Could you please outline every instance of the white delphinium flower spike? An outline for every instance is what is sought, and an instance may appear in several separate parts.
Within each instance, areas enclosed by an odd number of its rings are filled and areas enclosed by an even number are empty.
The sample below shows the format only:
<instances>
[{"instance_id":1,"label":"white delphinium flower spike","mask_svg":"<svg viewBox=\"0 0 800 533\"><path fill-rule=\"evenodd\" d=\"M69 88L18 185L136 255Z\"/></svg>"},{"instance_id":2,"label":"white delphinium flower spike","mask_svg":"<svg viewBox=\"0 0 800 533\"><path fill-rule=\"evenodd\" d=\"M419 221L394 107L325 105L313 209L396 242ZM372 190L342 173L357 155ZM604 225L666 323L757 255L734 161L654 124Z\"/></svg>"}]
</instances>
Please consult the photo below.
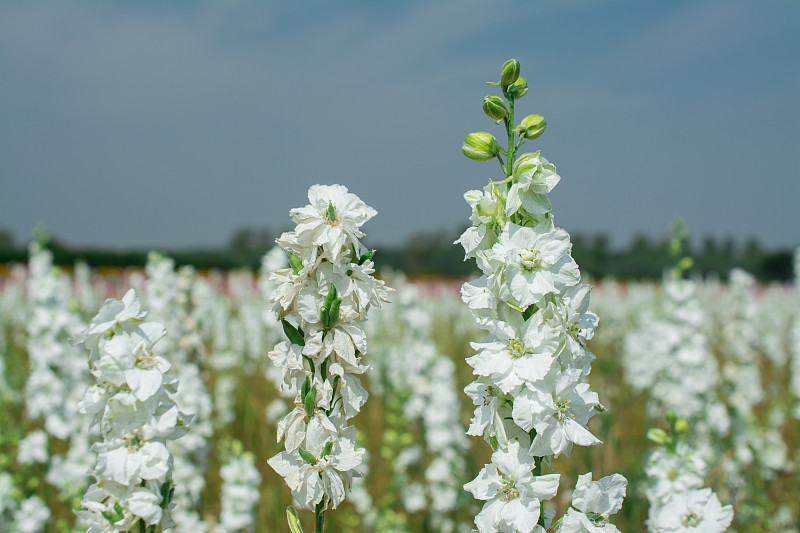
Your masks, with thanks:
<instances>
[{"instance_id":1,"label":"white delphinium flower spike","mask_svg":"<svg viewBox=\"0 0 800 533\"><path fill-rule=\"evenodd\" d=\"M595 356L586 350L586 341L592 337L599 318L588 309L590 286L580 283L580 270L571 256L570 234L554 225L548 194L560 180L555 167L537 152L515 156L524 141L538 138L547 126L543 117L531 114L514 127L514 101L528 92L524 77L518 84L519 63L512 58L502 66L500 87L509 107L498 97L485 97L484 110L498 125L502 119L509 142L506 150L501 149L492 135L482 131L467 135L462 150L467 157L478 161L499 160L505 179L490 182L482 191L470 191L464 196L472 211L470 218L473 224L456 242L464 247L465 258L474 257L483 277L462 287L462 297L479 325L489 333L484 342L471 344L478 353L466 360L479 378L465 389L476 407L468 433L483 436L495 451L492 464L485 468L479 479L499 470L495 462L513 448L532 479L545 479L540 470L551 458L569 454L574 444L589 446L601 443L587 428L590 417L604 409L585 381ZM480 531L543 531L548 522L542 501L556 496L557 483L550 492L544 491L537 498L535 511L518 511L516 518L495 512L511 508L494 500L475 519ZM491 497L485 486L475 482L464 486L482 500ZM515 488L503 496L519 496Z\"/></svg>"},{"instance_id":2,"label":"white delphinium flower spike","mask_svg":"<svg viewBox=\"0 0 800 533\"><path fill-rule=\"evenodd\" d=\"M78 340L88 349L91 372L96 377L96 385L90 386L79 406L82 412L95 414L95 422L99 422L102 439L91 448L99 454L92 476L97 480L87 491L82 501L83 509L76 512L89 526L89 533L128 531L139 524L168 528L173 524L170 518L171 500L174 487L172 480L172 458L166 446L167 441L176 439L187 432L189 419L179 411L171 398L177 388L177 381L164 375L170 365L164 358L153 354L152 347L166 332L161 324L145 321L132 288L122 300L109 299Z\"/></svg>"},{"instance_id":3,"label":"white delphinium flower spike","mask_svg":"<svg viewBox=\"0 0 800 533\"><path fill-rule=\"evenodd\" d=\"M252 531L254 524L254 512L260 499L259 485L261 481L261 476L254 463L254 455L249 452L241 453L241 445L237 441L234 445L235 450L240 452L239 456L232 457L220 470L220 474L223 480L223 484L220 496L221 504L220 520L214 531L220 533L231 533L243 531Z\"/></svg>"},{"instance_id":4,"label":"white delphinium flower spike","mask_svg":"<svg viewBox=\"0 0 800 533\"><path fill-rule=\"evenodd\" d=\"M370 308L388 301L390 289L373 277L372 251L366 252L358 239L364 235L359 227L375 215L375 211L341 185L326 186L314 185L308 191L309 205L289 211L297 228L281 235L277 242L289 255L290 268L276 271L269 279L277 285L271 296L275 312L289 341L278 344L268 356L279 369L281 391L296 391L294 409L278 423L278 441L284 440L285 450L268 461L275 471L284 477L299 505L315 511L319 532L324 522L324 512L341 504L364 451L355 447L355 428L347 424L347 420L357 414L366 400L367 394L359 379L370 369L360 361L367 350L367 339L362 324Z\"/></svg>"}]
</instances>

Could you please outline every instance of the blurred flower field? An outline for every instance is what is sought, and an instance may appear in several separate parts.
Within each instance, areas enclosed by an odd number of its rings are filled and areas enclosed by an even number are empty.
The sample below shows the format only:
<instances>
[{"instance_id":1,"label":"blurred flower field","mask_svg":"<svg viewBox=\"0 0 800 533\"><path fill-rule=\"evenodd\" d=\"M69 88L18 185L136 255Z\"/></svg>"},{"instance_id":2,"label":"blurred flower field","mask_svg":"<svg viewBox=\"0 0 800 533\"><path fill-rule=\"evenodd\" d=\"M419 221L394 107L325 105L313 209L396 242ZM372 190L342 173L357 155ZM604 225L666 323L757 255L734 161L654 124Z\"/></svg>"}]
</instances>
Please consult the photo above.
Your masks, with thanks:
<instances>
[{"instance_id":1,"label":"blurred flower field","mask_svg":"<svg viewBox=\"0 0 800 533\"><path fill-rule=\"evenodd\" d=\"M173 517L179 532L283 531L291 497L283 481L265 462L283 449L276 440L277 422L291 409L295 396L279 394L280 374L266 355L284 338L281 326L270 310L268 273L286 265L286 255L277 248L264 256L262 272L197 272L188 267L175 268L171 259L153 253L145 270L92 270L81 264L70 270L53 267L50 252L33 243L29 265L4 265L0 271L0 532L86 531L75 518L97 457L90 447L101 435L77 406L92 381L85 349L71 343L109 297L120 298L133 286L149 319L163 323L168 333L152 349L173 364L168 374L180 382L175 400L181 411L195 415L188 434L168 444L174 460L175 491ZM607 411L590 420L589 428L605 445L575 450L553 462L553 472L562 473L562 486L574 486L579 474L591 471L596 479L618 471L628 479L627 497L614 522L620 531L644 531L649 508L666 483L685 481L659 453L685 458L692 464L690 485L712 488L722 505L733 505L732 532L800 532L800 459L796 452L800 439L800 290L795 286L761 286L745 271L732 271L729 281L666 279L658 284L595 282L590 305L601 321L587 347L596 357L589 380ZM329 519L329 531L381 532L470 531L481 504L462 488L491 457L489 446L466 435L475 406L462 389L475 378L465 359L475 354L470 344L484 337L459 296L460 282L437 280L409 281L399 273L381 272L382 279L396 291L392 303L372 311L366 326L370 347L364 362L374 368L363 381L371 397L355 420L359 445L367 449L366 464L346 500ZM560 515L570 506L569 493L554 502Z\"/></svg>"}]
</instances>

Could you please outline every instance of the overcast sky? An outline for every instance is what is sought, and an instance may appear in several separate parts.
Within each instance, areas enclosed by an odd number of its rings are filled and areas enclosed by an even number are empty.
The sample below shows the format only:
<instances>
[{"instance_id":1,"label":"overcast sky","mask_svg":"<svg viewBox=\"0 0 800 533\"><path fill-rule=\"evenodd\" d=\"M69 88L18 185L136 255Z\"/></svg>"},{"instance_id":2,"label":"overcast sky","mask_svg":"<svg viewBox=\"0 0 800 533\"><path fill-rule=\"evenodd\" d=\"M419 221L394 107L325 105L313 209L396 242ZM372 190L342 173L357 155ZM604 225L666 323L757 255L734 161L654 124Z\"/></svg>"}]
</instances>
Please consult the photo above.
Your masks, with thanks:
<instances>
[{"instance_id":1,"label":"overcast sky","mask_svg":"<svg viewBox=\"0 0 800 533\"><path fill-rule=\"evenodd\" d=\"M288 228L288 209L306 204L309 185L342 183L379 212L364 228L372 246L398 244L415 232L468 225L469 211L462 194L500 176L497 162L475 163L461 155L461 141L471 131L501 132L480 110L504 59L517 57L531 89L517 105L518 116L535 113L547 117L547 133L524 148L538 150L556 165L563 180L551 195L556 222L571 232L606 232L621 246L638 232L662 238L677 215L683 217L691 235L759 239L768 247L800 246L800 3L793 1L663 1L539 0L527 2L446 1L440 2L254 2L239 1L37 2L0 0L0 224L23 243L38 222L69 245L168 248L224 244L237 227Z\"/></svg>"}]
</instances>

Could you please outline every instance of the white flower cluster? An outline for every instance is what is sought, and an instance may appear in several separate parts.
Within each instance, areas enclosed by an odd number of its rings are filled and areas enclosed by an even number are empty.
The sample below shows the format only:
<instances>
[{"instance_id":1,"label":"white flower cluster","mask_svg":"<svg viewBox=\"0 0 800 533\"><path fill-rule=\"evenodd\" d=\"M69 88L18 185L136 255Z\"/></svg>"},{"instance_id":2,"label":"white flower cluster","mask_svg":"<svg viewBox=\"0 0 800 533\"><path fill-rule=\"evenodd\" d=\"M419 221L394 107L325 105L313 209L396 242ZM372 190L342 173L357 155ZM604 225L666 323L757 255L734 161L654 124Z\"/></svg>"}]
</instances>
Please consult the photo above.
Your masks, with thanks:
<instances>
[{"instance_id":1,"label":"white flower cluster","mask_svg":"<svg viewBox=\"0 0 800 533\"><path fill-rule=\"evenodd\" d=\"M44 419L44 427L48 434L58 439L65 440L82 432L85 422L74 405L80 400L81 389L72 385L86 382L88 375L80 351L66 341L81 331L83 324L79 316L70 311L70 280L53 266L52 253L34 241L29 248L31 253L29 264L30 276L27 287L32 312L27 321L28 339L27 344L30 372L25 388L26 396L26 411L32 419Z\"/></svg>"},{"instance_id":2,"label":"white flower cluster","mask_svg":"<svg viewBox=\"0 0 800 533\"><path fill-rule=\"evenodd\" d=\"M7 531L17 533L38 533L44 530L50 519L50 510L45 503L35 495L23 500L19 501L19 489L14 486L12 475L6 472L0 472L0 531Z\"/></svg>"},{"instance_id":3,"label":"white flower cluster","mask_svg":"<svg viewBox=\"0 0 800 533\"><path fill-rule=\"evenodd\" d=\"M47 468L46 481L58 489L62 498L69 499L82 495L90 481L87 472L91 467L91 457L88 453L90 438L87 417L79 413L77 405L91 377L81 350L67 342L86 326L77 313L70 278L53 265L53 254L37 241L30 244L29 278L26 283L30 307L30 317L26 320L28 359L30 372L25 387L25 408L30 418L43 420L45 433L36 430L20 444L18 462L22 464L33 462L42 464ZM69 442L69 449L64 453L49 455L48 443L59 440Z\"/></svg>"},{"instance_id":4,"label":"white flower cluster","mask_svg":"<svg viewBox=\"0 0 800 533\"><path fill-rule=\"evenodd\" d=\"M345 499L345 491L362 459L364 449L356 449L356 429L347 422L359 412L368 397L359 377L370 369L360 361L367 350L366 334L361 324L369 308L388 301L390 289L373 277L372 253L365 250L359 240L364 235L359 228L377 213L341 185L326 186L314 185L308 191L309 205L289 211L297 227L279 238L278 243L289 255L291 268L276 271L271 279L279 283L271 298L289 341L279 343L268 356L282 371L282 387L297 389L293 410L278 424L278 441L284 440L285 450L268 460L269 465L285 479L299 505L311 509L335 508ZM294 324L287 320L292 315Z\"/></svg>"},{"instance_id":5,"label":"white flower cluster","mask_svg":"<svg viewBox=\"0 0 800 533\"><path fill-rule=\"evenodd\" d=\"M168 375L182 384L172 399L178 407L179 411L193 418L192 431L183 438L168 442L168 450L175 460L175 468L172 474L176 485L173 501L176 505L176 511L172 517L177 529L200 531L205 530L200 517L201 497L206 484L206 473L213 435L212 416L212 400L202 376L200 367L205 361L204 341L201 337L202 326L192 313L196 311L203 312L192 302L196 277L191 267L182 267L176 271L174 260L156 252L150 252L145 270L147 277L144 284L142 299L148 310L150 319L165 324L170 334L153 347L155 356L169 356L170 364Z\"/></svg>"},{"instance_id":6,"label":"white flower cluster","mask_svg":"<svg viewBox=\"0 0 800 533\"><path fill-rule=\"evenodd\" d=\"M647 522L648 530L652 533L662 533L702 531L706 533L720 533L726 531L733 518L733 511L730 505L722 506L716 494L709 488L702 488L707 467L704 461L683 444L679 444L674 452L667 449L657 449L650 455L646 471L650 485L646 492L650 505L649 516Z\"/></svg>"},{"instance_id":7,"label":"white flower cluster","mask_svg":"<svg viewBox=\"0 0 800 533\"><path fill-rule=\"evenodd\" d=\"M102 440L91 447L98 455L92 475L97 481L87 490L82 501L82 509L76 512L89 526L89 533L128 531L138 523L165 528L173 526L170 516L172 492L172 457L167 448L166 443L187 433L189 418L179 411L172 398L177 388L177 381L164 375L171 365L163 358L153 354L152 346L166 333L163 325L156 322L146 322L135 293L131 288L121 300L108 299L78 340L89 350L89 365L97 383L89 387L79 405L81 412L93 414L102 434Z\"/></svg>"},{"instance_id":8,"label":"white flower cluster","mask_svg":"<svg viewBox=\"0 0 800 533\"><path fill-rule=\"evenodd\" d=\"M490 183L483 191L473 190L464 195L472 210L472 224L459 239L469 257L474 257L483 274L477 281L463 284L462 297L481 327L489 331L486 339L472 345L478 353L467 360L479 378L465 388L476 408L467 434L482 435L496 449L491 461L475 480L464 486L478 498L489 501L475 520L481 533L498 531L540 532L541 502L556 496L559 475L536 476L530 473L548 458L570 453L573 444L585 446L601 443L587 428L588 420L603 408L585 380L594 356L586 350L586 342L591 336L599 318L588 310L590 285L580 284L579 268L570 255L571 245L568 232L554 226L547 195L560 180L554 166L537 152L520 155L507 181Z\"/></svg>"},{"instance_id":9,"label":"white flower cluster","mask_svg":"<svg viewBox=\"0 0 800 533\"><path fill-rule=\"evenodd\" d=\"M640 314L638 326L630 330L625 338L623 354L626 378L636 391L649 390L648 411L651 417L658 418L670 410L685 418L716 424L715 431L724 434L727 430L725 411L714 398L714 392L719 383L719 374L716 362L712 355L707 337L707 318L701 307L697 294L697 285L693 280L673 279L668 273L663 279L663 297L659 305ZM716 406L710 410L721 413L719 417L706 417L710 405Z\"/></svg>"},{"instance_id":10,"label":"white flower cluster","mask_svg":"<svg viewBox=\"0 0 800 533\"><path fill-rule=\"evenodd\" d=\"M215 533L232 533L244 531L252 531L254 527L254 512L261 497L259 487L261 480L261 475L255 466L253 454L249 452L245 452L233 457L221 468L220 472L223 482L220 498L221 511L219 521L215 529Z\"/></svg>"},{"instance_id":11,"label":"white flower cluster","mask_svg":"<svg viewBox=\"0 0 800 533\"><path fill-rule=\"evenodd\" d=\"M438 310L430 308L432 301L420 288L405 281L399 276L394 276L391 281L397 292L391 308L382 311L367 324L374 355L371 360L375 370L369 373L370 390L380 397L387 426L382 439L381 457L391 456L391 481L386 491L399 495L405 510L411 513L427 512L429 527L442 533L456 531L459 525L456 521L466 465L464 458L470 442L461 429L460 407L453 361L440 352L433 338ZM397 514L393 500L375 495L376 505L360 522L371 527Z\"/></svg>"}]
</instances>

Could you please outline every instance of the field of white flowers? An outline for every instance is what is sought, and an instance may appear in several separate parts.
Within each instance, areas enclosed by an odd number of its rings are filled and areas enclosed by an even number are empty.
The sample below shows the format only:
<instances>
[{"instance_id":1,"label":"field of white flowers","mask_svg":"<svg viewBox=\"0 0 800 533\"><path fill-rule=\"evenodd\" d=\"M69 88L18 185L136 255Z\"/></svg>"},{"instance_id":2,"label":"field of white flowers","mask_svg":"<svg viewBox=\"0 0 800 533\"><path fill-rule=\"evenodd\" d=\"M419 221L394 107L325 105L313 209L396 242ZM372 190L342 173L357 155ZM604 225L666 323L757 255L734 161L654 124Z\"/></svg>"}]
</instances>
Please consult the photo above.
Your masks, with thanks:
<instances>
[{"instance_id":1,"label":"field of white flowers","mask_svg":"<svg viewBox=\"0 0 800 533\"><path fill-rule=\"evenodd\" d=\"M503 64L497 85L504 97L486 96L482 108L509 139L506 150L487 131L468 134L461 151L476 162L499 162L504 178L465 194L472 224L457 241L482 272L478 279L409 281L393 271L376 273L374 252L363 247L361 226L377 213L342 185L312 185L308 205L289 211L295 224L263 258L261 271L197 272L154 252L144 270L93 271L84 265L60 270L41 239L31 243L28 265L5 265L0 272L0 531L14 533L63 532L113 533L301 531L408 532L555 533L674 532L800 532L800 429L800 286L760 286L748 272L733 270L726 281L690 279L691 259L683 256L684 229L677 223L671 245L675 264L660 283L587 282L572 258L569 233L555 225L548 194L562 178L539 152L516 153L546 130L541 115L528 115L516 125L513 105L529 90L514 58Z\"/></svg>"},{"instance_id":2,"label":"field of white flowers","mask_svg":"<svg viewBox=\"0 0 800 533\"><path fill-rule=\"evenodd\" d=\"M135 288L148 320L163 322L168 332L153 348L172 363L168 374L181 382L175 399L181 411L195 415L188 434L168 444L174 460L176 531L273 531L285 529L285 509L292 499L282 480L265 462L282 449L276 442L277 422L291 409L293 396L279 393L280 374L266 355L284 336L267 300L274 287L266 274L284 265L287 256L277 248L264 257L263 272L196 272L153 253L145 271L93 271L79 264L71 271L52 267L50 252L34 244L29 264L4 267L0 287L0 530L9 532L82 531L74 512L89 485L96 458L90 446L100 440L99 428L89 429L93 416L79 413L78 404L93 381L86 349L73 343L108 297L121 298L130 286ZM786 286L761 287L746 272L734 271L729 282L665 280L662 284L598 283L592 293L592 307L601 320L589 347L597 357L590 378L593 390L600 391L607 412L593 418L588 427L605 445L578 449L552 463L567 487L582 473L591 471L597 477L618 471L629 479L627 498L614 523L623 531L642 531L661 476L669 480L668 461L656 461L651 453L667 453L646 436L651 426L670 432L665 416L670 409L688 422L676 448L690 454L693 471L680 482L713 489L722 503L734 507L733 531L798 531L800 380L800 291ZM393 303L373 312L366 323L370 346L367 363L374 367L363 382L371 397L355 420L367 456L346 503L328 516L332 531L467 531L480 506L461 486L474 478L490 454L489 448L465 435L474 406L462 389L473 379L465 359L475 353L469 344L483 337L460 298L458 284L441 281L410 282L387 272L383 279L396 290ZM551 502L562 511L570 499Z\"/></svg>"}]
</instances>

